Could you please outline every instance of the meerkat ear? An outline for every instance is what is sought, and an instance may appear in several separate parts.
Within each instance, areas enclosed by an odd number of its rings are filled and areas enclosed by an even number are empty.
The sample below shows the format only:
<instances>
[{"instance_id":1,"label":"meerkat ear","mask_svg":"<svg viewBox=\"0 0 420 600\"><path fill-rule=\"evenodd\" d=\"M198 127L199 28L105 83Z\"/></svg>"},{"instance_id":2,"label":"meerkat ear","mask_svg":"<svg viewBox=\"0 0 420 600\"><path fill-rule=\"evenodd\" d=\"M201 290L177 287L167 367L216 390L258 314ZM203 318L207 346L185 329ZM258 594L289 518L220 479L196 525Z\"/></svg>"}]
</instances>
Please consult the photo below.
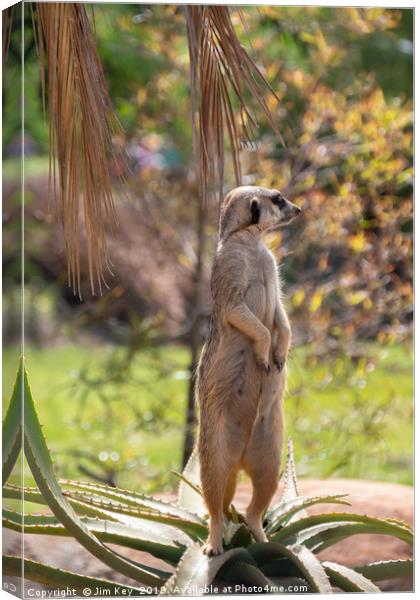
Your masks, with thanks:
<instances>
[{"instance_id":1,"label":"meerkat ear","mask_svg":"<svg viewBox=\"0 0 420 600\"><path fill-rule=\"evenodd\" d=\"M255 198L253 198L251 202L251 224L258 224L260 219L260 208L259 201Z\"/></svg>"}]
</instances>

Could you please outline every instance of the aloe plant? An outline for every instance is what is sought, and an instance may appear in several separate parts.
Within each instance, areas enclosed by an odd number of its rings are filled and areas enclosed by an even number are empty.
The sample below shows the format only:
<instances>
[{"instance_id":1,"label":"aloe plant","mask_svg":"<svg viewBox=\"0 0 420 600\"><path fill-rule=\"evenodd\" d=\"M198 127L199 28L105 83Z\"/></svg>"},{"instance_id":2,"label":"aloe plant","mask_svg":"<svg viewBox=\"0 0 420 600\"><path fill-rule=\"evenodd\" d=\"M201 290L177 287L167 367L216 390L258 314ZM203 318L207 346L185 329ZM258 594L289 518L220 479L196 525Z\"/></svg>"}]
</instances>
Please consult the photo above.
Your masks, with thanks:
<instances>
[{"instance_id":1,"label":"aloe plant","mask_svg":"<svg viewBox=\"0 0 420 600\"><path fill-rule=\"evenodd\" d=\"M380 591L375 582L412 574L412 560L378 562L351 568L318 558L320 551L352 535L371 533L393 536L409 544L413 544L413 531L407 524L393 519L384 519L347 512L335 512L308 515L306 508L321 504L350 505L344 494L301 496L298 491L292 445L290 440L281 501L266 512L265 529L269 542L256 543L232 504L232 519L224 522L225 553L211 559L203 554L202 547L208 534L208 520L199 484L197 456L193 455L182 474L177 474L180 480L177 501L172 503L134 491L115 488L96 483L57 479L46 441L38 417L26 374L21 363L3 428L3 498L8 499L25 499L49 509L49 513L23 514L7 508L3 512L3 526L22 533L73 537L88 551L115 572L128 577L134 582L132 586L123 586L132 597L144 594L183 595L206 593L308 591L326 593L336 590L366 592ZM25 578L57 588L73 587L79 592L87 588L93 591L97 587L115 592L116 583L62 570L24 558L23 565ZM8 484L7 480L18 457L22 435L22 412L24 416L24 451L37 487L24 487ZM143 551L167 566L159 569L121 555L107 544ZM3 558L4 575L15 576L21 575L21 562L19 557L7 556Z\"/></svg>"}]
</instances>

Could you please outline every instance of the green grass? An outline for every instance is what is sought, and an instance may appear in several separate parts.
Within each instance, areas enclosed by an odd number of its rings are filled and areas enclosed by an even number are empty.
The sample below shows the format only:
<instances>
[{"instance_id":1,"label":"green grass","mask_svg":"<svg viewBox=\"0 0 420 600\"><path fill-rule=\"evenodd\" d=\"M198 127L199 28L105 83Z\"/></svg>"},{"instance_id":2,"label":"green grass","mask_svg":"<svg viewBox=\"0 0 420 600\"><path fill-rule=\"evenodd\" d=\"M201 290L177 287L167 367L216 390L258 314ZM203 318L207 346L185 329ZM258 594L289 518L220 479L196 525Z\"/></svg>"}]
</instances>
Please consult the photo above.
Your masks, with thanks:
<instances>
[{"instance_id":1,"label":"green grass","mask_svg":"<svg viewBox=\"0 0 420 600\"><path fill-rule=\"evenodd\" d=\"M71 345L49 348L26 347L26 367L41 421L60 476L81 478L89 476L80 471L80 466L103 476L113 472L117 485L150 491L174 488L177 479L169 472L180 468L187 387L188 350L181 347L171 346L138 353L131 366L121 373L113 368L123 360L124 351L107 346L84 347ZM344 356L317 360L310 348L294 350L289 362L289 388L285 406L286 432L294 441L299 477L350 477L412 483L413 424L412 419L413 405L412 350L410 344L387 347L371 345L363 348L363 357L352 360ZM17 366L17 349L4 349L3 360L3 395L9 399Z\"/></svg>"},{"instance_id":2,"label":"green grass","mask_svg":"<svg viewBox=\"0 0 420 600\"><path fill-rule=\"evenodd\" d=\"M411 343L383 347L378 345L363 346L360 358L352 360L344 356L316 361L309 349L291 356L290 365L289 392L285 407L288 433L294 440L298 461L298 476L335 476L390 481L411 484L413 479L413 356Z\"/></svg>"},{"instance_id":3,"label":"green grass","mask_svg":"<svg viewBox=\"0 0 420 600\"><path fill-rule=\"evenodd\" d=\"M25 178L48 174L48 167L49 161L48 156L32 156L28 157L25 157L24 166ZM3 179L11 179L13 180L20 179L22 170L22 162L21 157L16 157L16 158L4 160L2 164Z\"/></svg>"}]
</instances>

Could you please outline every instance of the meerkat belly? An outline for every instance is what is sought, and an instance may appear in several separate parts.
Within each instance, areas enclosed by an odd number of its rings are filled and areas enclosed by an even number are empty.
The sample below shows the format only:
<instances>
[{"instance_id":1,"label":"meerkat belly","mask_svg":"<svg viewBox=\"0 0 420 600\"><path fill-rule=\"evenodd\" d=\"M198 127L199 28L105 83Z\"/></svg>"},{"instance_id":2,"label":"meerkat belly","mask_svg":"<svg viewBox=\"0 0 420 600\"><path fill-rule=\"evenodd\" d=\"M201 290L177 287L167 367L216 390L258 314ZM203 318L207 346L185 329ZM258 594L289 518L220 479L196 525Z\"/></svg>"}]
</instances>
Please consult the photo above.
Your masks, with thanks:
<instances>
[{"instance_id":1,"label":"meerkat belly","mask_svg":"<svg viewBox=\"0 0 420 600\"><path fill-rule=\"evenodd\" d=\"M258 404L262 394L266 394L262 384L267 377L258 367L255 358L255 350L249 337L233 327L220 323L219 334L213 344L206 361L207 366L202 376L202 398L206 398L206 402L218 406L228 420L235 415L239 405L242 416L240 426L250 430L257 413ZM276 289L272 282L273 278L268 271L271 265L266 261L264 255L255 262L245 291L244 298L245 303L252 313L271 331L273 325L276 302Z\"/></svg>"},{"instance_id":2,"label":"meerkat belly","mask_svg":"<svg viewBox=\"0 0 420 600\"><path fill-rule=\"evenodd\" d=\"M253 274L251 278L245 294L245 301L248 307L259 320L271 331L274 321L274 316L277 299L276 276L274 265L272 257L264 250L254 265Z\"/></svg>"},{"instance_id":3,"label":"meerkat belly","mask_svg":"<svg viewBox=\"0 0 420 600\"><path fill-rule=\"evenodd\" d=\"M273 328L275 311L277 300L277 290L275 285L271 282L266 286L265 293L266 297L264 318L262 320L264 324L271 332Z\"/></svg>"},{"instance_id":4,"label":"meerkat belly","mask_svg":"<svg viewBox=\"0 0 420 600\"><path fill-rule=\"evenodd\" d=\"M266 289L265 282L261 279L256 279L250 282L245 294L245 302L248 307L253 313L257 318L263 321L265 317L267 305L266 298Z\"/></svg>"},{"instance_id":5,"label":"meerkat belly","mask_svg":"<svg viewBox=\"0 0 420 600\"><path fill-rule=\"evenodd\" d=\"M268 329L272 331L274 322L274 318L276 306L278 300L277 296L278 292L277 283L277 276L275 264L271 255L271 254L265 251L261 265L265 286L265 312L263 322Z\"/></svg>"}]
</instances>

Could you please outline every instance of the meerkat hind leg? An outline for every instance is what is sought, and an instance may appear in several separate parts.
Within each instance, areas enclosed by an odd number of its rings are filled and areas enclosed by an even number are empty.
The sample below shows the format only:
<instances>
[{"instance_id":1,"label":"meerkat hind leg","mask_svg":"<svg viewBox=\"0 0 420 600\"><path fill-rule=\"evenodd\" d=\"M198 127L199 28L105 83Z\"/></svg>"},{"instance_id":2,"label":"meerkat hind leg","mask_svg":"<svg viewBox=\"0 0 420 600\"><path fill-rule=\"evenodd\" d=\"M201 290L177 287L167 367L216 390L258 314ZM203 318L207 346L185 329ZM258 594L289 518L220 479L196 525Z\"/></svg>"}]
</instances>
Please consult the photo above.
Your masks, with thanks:
<instances>
[{"instance_id":1,"label":"meerkat hind leg","mask_svg":"<svg viewBox=\"0 0 420 600\"><path fill-rule=\"evenodd\" d=\"M248 471L252 481L253 490L251 501L246 511L245 520L252 534L257 542L264 542L268 541L263 528L263 516L277 488L278 482L278 472L272 469L266 471L259 466L258 472L254 470Z\"/></svg>"},{"instance_id":2,"label":"meerkat hind leg","mask_svg":"<svg viewBox=\"0 0 420 600\"><path fill-rule=\"evenodd\" d=\"M219 496L213 495L214 502L206 500L209 510L210 517L209 522L209 536L206 544L203 549L203 552L209 556L214 556L223 553L223 519L222 502L223 498L221 493Z\"/></svg>"},{"instance_id":3,"label":"meerkat hind leg","mask_svg":"<svg viewBox=\"0 0 420 600\"><path fill-rule=\"evenodd\" d=\"M225 490L223 505L223 509L224 513L228 518L232 520L231 504L234 497L235 492L237 484L238 476L238 469L236 466L231 472L228 478L227 484ZM239 522L245 522L244 516L234 508L238 517Z\"/></svg>"},{"instance_id":4,"label":"meerkat hind leg","mask_svg":"<svg viewBox=\"0 0 420 600\"><path fill-rule=\"evenodd\" d=\"M228 477L225 489L223 503L223 510L226 515L230 517L230 506L234 496L236 488L237 483L238 471L234 468L230 473Z\"/></svg>"},{"instance_id":5,"label":"meerkat hind leg","mask_svg":"<svg viewBox=\"0 0 420 600\"><path fill-rule=\"evenodd\" d=\"M277 488L278 484L281 456L281 419L274 417L270 424L272 431L263 431L261 426L256 428L248 446L244 458L244 469L251 479L253 490L251 501L246 511L245 520L250 530L257 542L268 541L263 528L263 517Z\"/></svg>"},{"instance_id":6,"label":"meerkat hind leg","mask_svg":"<svg viewBox=\"0 0 420 600\"><path fill-rule=\"evenodd\" d=\"M211 463L207 463L207 468L203 469L201 474L202 488L204 499L210 515L209 524L209 536L206 544L203 549L204 553L210 556L214 556L223 553L223 510L224 498L228 477L224 469L220 468L216 461L212 459Z\"/></svg>"}]
</instances>

